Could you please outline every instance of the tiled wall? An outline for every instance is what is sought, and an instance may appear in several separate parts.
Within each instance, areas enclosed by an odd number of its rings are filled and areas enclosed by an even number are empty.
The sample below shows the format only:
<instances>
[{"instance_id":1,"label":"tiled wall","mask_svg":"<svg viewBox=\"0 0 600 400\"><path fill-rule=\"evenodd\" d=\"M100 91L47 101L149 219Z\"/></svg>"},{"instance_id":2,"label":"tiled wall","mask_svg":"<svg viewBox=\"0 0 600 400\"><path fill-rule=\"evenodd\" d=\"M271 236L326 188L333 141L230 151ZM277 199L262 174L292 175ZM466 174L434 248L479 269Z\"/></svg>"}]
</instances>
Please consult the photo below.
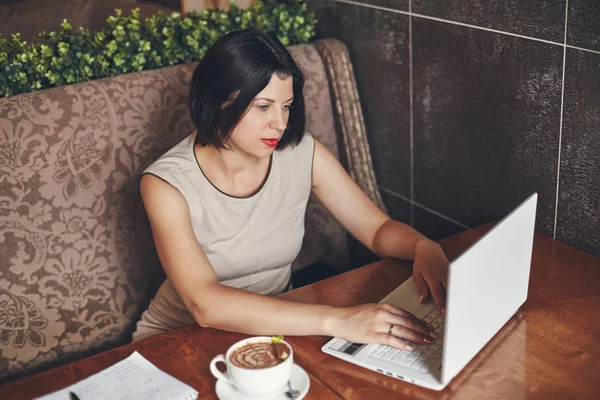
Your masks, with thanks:
<instances>
[{"instance_id":1,"label":"tiled wall","mask_svg":"<svg viewBox=\"0 0 600 400\"><path fill-rule=\"evenodd\" d=\"M318 37L337 37L348 46L357 77L377 177L386 204L395 218L410 224L434 240L502 217L535 191L539 196L536 230L600 257L600 0L362 0L358 1L306 0L319 19Z\"/></svg>"}]
</instances>

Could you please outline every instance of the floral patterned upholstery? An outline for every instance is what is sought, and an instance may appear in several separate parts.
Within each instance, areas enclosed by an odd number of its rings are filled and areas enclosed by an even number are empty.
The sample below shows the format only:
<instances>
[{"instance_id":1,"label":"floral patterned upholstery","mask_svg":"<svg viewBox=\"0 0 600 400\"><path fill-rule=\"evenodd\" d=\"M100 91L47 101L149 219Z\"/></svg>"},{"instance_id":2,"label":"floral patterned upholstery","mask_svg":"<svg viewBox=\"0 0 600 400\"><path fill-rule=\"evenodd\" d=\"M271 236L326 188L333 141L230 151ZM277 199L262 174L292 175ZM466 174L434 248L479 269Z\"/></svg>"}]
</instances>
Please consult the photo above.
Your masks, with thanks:
<instances>
[{"instance_id":1,"label":"floral patterned upholstery","mask_svg":"<svg viewBox=\"0 0 600 400\"><path fill-rule=\"evenodd\" d=\"M193 130L186 103L189 82L195 64L187 64L51 89L0 100L0 382L11 380L105 350L129 342L136 322L164 278L139 192L139 178L142 170ZM338 136L334 114L332 91L328 90L330 78L316 44L292 46L290 50L306 74L307 129L339 157ZM319 259L341 270L348 263L347 234L317 200L311 198L308 207L304 247L293 268L300 268ZM345 79L354 79L352 74L344 74ZM330 39L321 42L337 43Z\"/></svg>"}]
</instances>

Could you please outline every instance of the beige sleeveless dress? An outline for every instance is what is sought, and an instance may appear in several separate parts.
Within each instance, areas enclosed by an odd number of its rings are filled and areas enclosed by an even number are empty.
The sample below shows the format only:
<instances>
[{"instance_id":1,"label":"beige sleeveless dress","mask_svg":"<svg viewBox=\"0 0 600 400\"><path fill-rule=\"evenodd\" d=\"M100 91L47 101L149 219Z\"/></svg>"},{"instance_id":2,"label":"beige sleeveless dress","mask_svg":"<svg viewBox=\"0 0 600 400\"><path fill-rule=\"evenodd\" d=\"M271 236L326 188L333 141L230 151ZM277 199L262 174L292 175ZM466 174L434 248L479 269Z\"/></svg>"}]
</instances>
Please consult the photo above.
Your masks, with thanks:
<instances>
[{"instance_id":1,"label":"beige sleeveless dress","mask_svg":"<svg viewBox=\"0 0 600 400\"><path fill-rule=\"evenodd\" d=\"M211 263L220 284L271 296L284 292L290 283L291 264L299 253L303 239L305 214L312 183L312 164L314 152L314 139L307 132L299 146L274 152L266 181L256 194L245 198L233 197L222 192L207 179L198 164L194 151L194 132L166 153L143 172L155 175L179 190L187 202L195 235ZM196 322L167 278L142 316L133 335L135 341Z\"/></svg>"}]
</instances>

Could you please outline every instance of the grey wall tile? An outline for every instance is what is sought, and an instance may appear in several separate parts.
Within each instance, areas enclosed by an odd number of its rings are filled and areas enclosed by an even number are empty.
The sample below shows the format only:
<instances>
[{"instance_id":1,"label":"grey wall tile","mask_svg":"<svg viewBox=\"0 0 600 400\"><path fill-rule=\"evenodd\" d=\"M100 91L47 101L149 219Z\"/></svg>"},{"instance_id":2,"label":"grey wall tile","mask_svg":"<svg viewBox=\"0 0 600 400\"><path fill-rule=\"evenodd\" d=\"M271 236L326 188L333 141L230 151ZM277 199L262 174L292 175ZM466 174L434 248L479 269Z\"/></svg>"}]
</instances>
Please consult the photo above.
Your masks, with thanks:
<instances>
[{"instance_id":1,"label":"grey wall tile","mask_svg":"<svg viewBox=\"0 0 600 400\"><path fill-rule=\"evenodd\" d=\"M569 5L567 29L567 43L571 45L593 50L600 51L600 1L596 0L569 0Z\"/></svg>"},{"instance_id":2,"label":"grey wall tile","mask_svg":"<svg viewBox=\"0 0 600 400\"><path fill-rule=\"evenodd\" d=\"M337 8L338 3L333 0L305 0L309 11L314 12L317 19L316 34L315 39L330 37L339 37L340 27L340 17Z\"/></svg>"},{"instance_id":3,"label":"grey wall tile","mask_svg":"<svg viewBox=\"0 0 600 400\"><path fill-rule=\"evenodd\" d=\"M413 40L415 201L468 226L474 226L501 218L535 191L539 193L537 229L549 234L553 232L557 172L563 47L430 20L413 19Z\"/></svg>"},{"instance_id":4,"label":"grey wall tile","mask_svg":"<svg viewBox=\"0 0 600 400\"><path fill-rule=\"evenodd\" d=\"M352 1L360 3L370 4L383 7L404 11L408 11L409 7L409 0L352 0Z\"/></svg>"},{"instance_id":5,"label":"grey wall tile","mask_svg":"<svg viewBox=\"0 0 600 400\"><path fill-rule=\"evenodd\" d=\"M494 29L563 43L564 39L564 25L566 6L566 0L506 0L500 1L478 0L446 0L442 1L422 0L412 0L412 12L425 15Z\"/></svg>"},{"instance_id":6,"label":"grey wall tile","mask_svg":"<svg viewBox=\"0 0 600 400\"><path fill-rule=\"evenodd\" d=\"M422 234L431 239L436 241L466 230L466 228L420 207L416 205L411 209L411 205L408 201L385 190L381 190L382 198L389 212L390 217L406 224L411 225L410 219L411 211L414 215L414 228Z\"/></svg>"},{"instance_id":7,"label":"grey wall tile","mask_svg":"<svg viewBox=\"0 0 600 400\"><path fill-rule=\"evenodd\" d=\"M431 239L437 241L446 237L465 231L465 228L439 216L417 206L415 206L413 210L414 216L414 228L422 234Z\"/></svg>"},{"instance_id":8,"label":"grey wall tile","mask_svg":"<svg viewBox=\"0 0 600 400\"><path fill-rule=\"evenodd\" d=\"M347 45L355 72L373 159L373 163L378 183L406 196L410 196L410 114L408 16L375 9L336 2L326 4L319 8L317 17L320 18L319 36L338 38Z\"/></svg>"},{"instance_id":9,"label":"grey wall tile","mask_svg":"<svg viewBox=\"0 0 600 400\"><path fill-rule=\"evenodd\" d=\"M384 190L380 190L381 195L384 203L388 210L389 216L393 219L404 223L410 226L411 222L411 218L410 215L411 211L411 207L409 202L389 192Z\"/></svg>"},{"instance_id":10,"label":"grey wall tile","mask_svg":"<svg viewBox=\"0 0 600 400\"><path fill-rule=\"evenodd\" d=\"M579 50L567 49L567 61L565 79L563 126L557 228L557 240L573 245L600 257L600 140L600 95L600 55Z\"/></svg>"}]
</instances>

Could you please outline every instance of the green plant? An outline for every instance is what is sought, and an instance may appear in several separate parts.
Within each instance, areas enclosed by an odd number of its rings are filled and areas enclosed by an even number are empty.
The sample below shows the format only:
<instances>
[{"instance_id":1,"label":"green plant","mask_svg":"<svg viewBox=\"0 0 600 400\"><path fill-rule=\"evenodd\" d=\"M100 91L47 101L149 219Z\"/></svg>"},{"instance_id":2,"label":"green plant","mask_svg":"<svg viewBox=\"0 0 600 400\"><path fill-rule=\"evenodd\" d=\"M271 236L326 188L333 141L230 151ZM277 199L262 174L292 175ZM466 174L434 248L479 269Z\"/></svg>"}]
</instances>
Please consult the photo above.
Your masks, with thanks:
<instances>
[{"instance_id":1,"label":"green plant","mask_svg":"<svg viewBox=\"0 0 600 400\"><path fill-rule=\"evenodd\" d=\"M115 14L106 19L107 27L95 34L82 27L75 31L65 19L59 32L41 33L42 42L38 44L28 44L20 39L19 33L8 39L0 38L0 98L73 83L87 81L121 74L200 60L212 44L221 36L233 30L253 28L274 32L285 46L307 42L314 36L316 21L313 13L308 11L304 0L262 0L243 11L232 3L229 11L207 10L185 14L173 13L169 16L159 13L141 22L138 8L133 10L129 16L124 16L120 10L115 10Z\"/></svg>"},{"instance_id":2,"label":"green plant","mask_svg":"<svg viewBox=\"0 0 600 400\"><path fill-rule=\"evenodd\" d=\"M240 10L238 7L231 15L234 24L241 29L246 29L252 27L267 31L277 32L278 37L285 46L289 45L308 42L314 35L314 28L317 22L312 12L308 12L306 5L302 0L264 0L255 4L247 10Z\"/></svg>"}]
</instances>

